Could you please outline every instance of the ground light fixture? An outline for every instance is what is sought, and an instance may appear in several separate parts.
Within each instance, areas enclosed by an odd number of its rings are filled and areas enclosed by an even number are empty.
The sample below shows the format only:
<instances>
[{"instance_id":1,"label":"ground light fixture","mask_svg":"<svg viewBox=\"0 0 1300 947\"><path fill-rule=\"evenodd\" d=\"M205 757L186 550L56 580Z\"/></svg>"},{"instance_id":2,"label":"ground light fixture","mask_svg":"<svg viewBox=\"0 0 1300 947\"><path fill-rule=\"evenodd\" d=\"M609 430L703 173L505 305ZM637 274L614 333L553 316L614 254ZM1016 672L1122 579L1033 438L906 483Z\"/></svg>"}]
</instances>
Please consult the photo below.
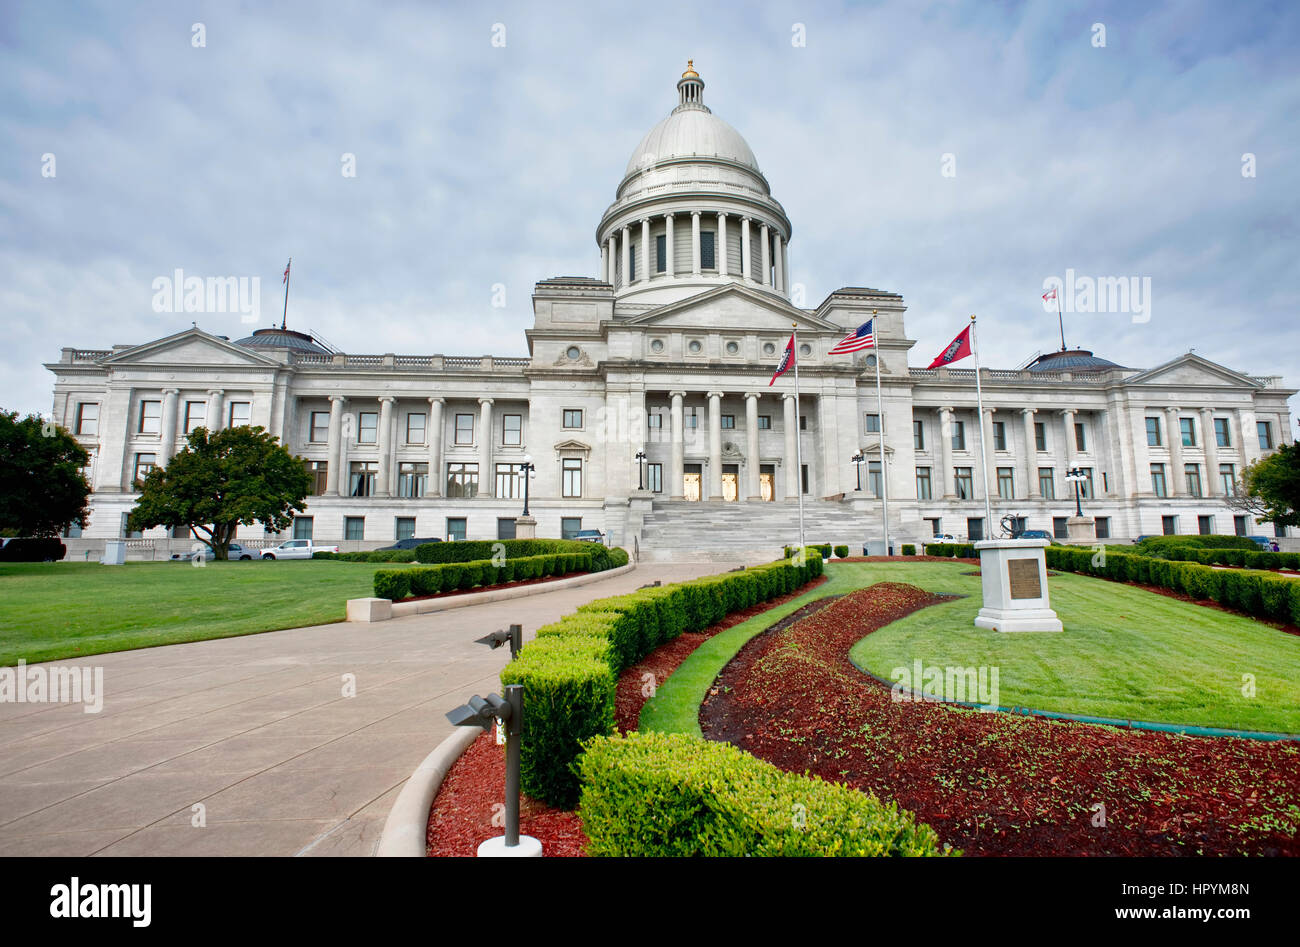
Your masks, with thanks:
<instances>
[{"instance_id":1,"label":"ground light fixture","mask_svg":"<svg viewBox=\"0 0 1300 947\"><path fill-rule=\"evenodd\" d=\"M522 646L522 626L518 624L512 624L507 628L492 632L482 638L476 639L476 643L484 644L494 650L509 643L512 661L516 659Z\"/></svg>"},{"instance_id":2,"label":"ground light fixture","mask_svg":"<svg viewBox=\"0 0 1300 947\"><path fill-rule=\"evenodd\" d=\"M446 714L447 719L455 726L477 726L486 730L497 724L502 725L506 733L505 829L505 835L488 839L478 846L477 853L478 857L542 857L542 846L537 839L519 834L521 742L523 691L523 685L507 685L505 698L491 693L486 699L474 694L467 703Z\"/></svg>"}]
</instances>

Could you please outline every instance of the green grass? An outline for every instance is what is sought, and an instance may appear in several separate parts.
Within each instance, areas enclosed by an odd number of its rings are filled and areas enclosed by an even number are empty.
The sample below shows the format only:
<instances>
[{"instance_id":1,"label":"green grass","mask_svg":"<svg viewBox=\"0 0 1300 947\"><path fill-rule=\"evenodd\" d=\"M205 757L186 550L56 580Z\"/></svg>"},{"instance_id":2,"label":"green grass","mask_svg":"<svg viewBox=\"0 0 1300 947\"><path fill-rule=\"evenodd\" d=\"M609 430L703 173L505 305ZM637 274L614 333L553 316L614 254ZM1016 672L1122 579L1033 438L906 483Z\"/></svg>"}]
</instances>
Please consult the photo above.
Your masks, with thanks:
<instances>
[{"instance_id":1,"label":"green grass","mask_svg":"<svg viewBox=\"0 0 1300 947\"><path fill-rule=\"evenodd\" d=\"M273 562L210 562L201 568L185 562L132 563L111 567L91 562L0 564L0 665L13 665L20 657L31 662L247 634L345 620L347 599L373 595L373 572L394 564L323 561L281 561Z\"/></svg>"},{"instance_id":2,"label":"green grass","mask_svg":"<svg viewBox=\"0 0 1300 947\"><path fill-rule=\"evenodd\" d=\"M855 663L882 677L919 659L927 666L998 667L1000 705L1127 719L1264 731L1300 732L1300 639L1253 620L1096 578L1069 574L1050 577L1052 604L1065 625L1065 633L998 633L974 628L973 620L981 605L980 578L962 575L971 564L915 563L836 563L827 566L831 581L796 601L725 632L699 648L663 686L642 711L642 728L698 734L698 706L719 671L749 638L811 599L887 581L905 582L933 592L968 597L923 609L864 638L850 652ZM1244 675L1254 675L1255 697L1242 695Z\"/></svg>"}]
</instances>

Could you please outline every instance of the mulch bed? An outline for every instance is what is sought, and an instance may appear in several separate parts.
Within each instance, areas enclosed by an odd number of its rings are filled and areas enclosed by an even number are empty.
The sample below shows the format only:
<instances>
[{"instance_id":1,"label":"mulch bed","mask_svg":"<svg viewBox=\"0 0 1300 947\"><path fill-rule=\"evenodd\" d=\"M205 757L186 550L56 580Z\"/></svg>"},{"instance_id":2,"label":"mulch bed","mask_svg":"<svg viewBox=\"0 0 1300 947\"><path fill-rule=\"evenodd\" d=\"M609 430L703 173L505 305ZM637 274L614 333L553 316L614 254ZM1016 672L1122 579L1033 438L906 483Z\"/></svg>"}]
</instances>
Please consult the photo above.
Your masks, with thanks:
<instances>
[{"instance_id":1,"label":"mulch bed","mask_svg":"<svg viewBox=\"0 0 1300 947\"><path fill-rule=\"evenodd\" d=\"M503 834L505 766L504 746L497 746L492 730L481 735L449 770L432 804L427 833L427 854L431 857L455 856L473 857L480 842ZM641 710L653 691L644 675L653 673L655 687L661 685L702 642L748 619L802 595L828 581L825 575L792 593L734 613L701 632L683 634L621 673L616 692L616 727L621 733L635 729ZM585 838L577 812L558 809L524 795L520 805L520 832L540 840L546 857L585 856ZM782 622L783 626L810 607L806 606Z\"/></svg>"},{"instance_id":2,"label":"mulch bed","mask_svg":"<svg viewBox=\"0 0 1300 947\"><path fill-rule=\"evenodd\" d=\"M863 636L942 598L905 584L881 583L839 598L818 612L779 631L766 632L749 642L719 677L700 713L705 736L731 742L792 772L806 772L893 800L934 827L946 843L978 855L1093 855L1300 854L1294 815L1300 796L1300 748L1295 743L1180 736L962 709L931 702L894 701L889 688L852 666L847 651Z\"/></svg>"}]
</instances>

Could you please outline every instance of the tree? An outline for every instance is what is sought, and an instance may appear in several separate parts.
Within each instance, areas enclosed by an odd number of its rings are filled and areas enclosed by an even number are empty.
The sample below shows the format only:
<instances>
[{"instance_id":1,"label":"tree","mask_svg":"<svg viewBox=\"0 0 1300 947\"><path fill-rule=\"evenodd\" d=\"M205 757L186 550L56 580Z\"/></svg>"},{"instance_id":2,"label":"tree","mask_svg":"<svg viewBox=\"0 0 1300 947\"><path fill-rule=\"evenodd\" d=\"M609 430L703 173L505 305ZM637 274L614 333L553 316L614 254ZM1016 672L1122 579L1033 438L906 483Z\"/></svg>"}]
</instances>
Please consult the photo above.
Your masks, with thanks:
<instances>
[{"instance_id":1,"label":"tree","mask_svg":"<svg viewBox=\"0 0 1300 947\"><path fill-rule=\"evenodd\" d=\"M90 490L82 469L89 463L89 456L69 432L32 414L19 421L19 413L0 410L0 533L18 536L49 537L65 533L73 521L85 522L88 516L87 500Z\"/></svg>"},{"instance_id":2,"label":"tree","mask_svg":"<svg viewBox=\"0 0 1300 947\"><path fill-rule=\"evenodd\" d=\"M1228 498L1228 506L1249 513L1259 520L1273 523L1278 526L1300 526L1300 444L1282 444L1275 452L1245 468L1234 497Z\"/></svg>"},{"instance_id":3,"label":"tree","mask_svg":"<svg viewBox=\"0 0 1300 947\"><path fill-rule=\"evenodd\" d=\"M144 529L156 526L190 527L200 541L211 548L215 559L225 560L237 526L258 522L277 532L292 524L292 513L305 508L304 502L312 482L302 458L296 457L261 427L237 426L213 433L200 426L188 436L188 446L162 467L154 467L140 485L141 497L127 519L130 529Z\"/></svg>"}]
</instances>

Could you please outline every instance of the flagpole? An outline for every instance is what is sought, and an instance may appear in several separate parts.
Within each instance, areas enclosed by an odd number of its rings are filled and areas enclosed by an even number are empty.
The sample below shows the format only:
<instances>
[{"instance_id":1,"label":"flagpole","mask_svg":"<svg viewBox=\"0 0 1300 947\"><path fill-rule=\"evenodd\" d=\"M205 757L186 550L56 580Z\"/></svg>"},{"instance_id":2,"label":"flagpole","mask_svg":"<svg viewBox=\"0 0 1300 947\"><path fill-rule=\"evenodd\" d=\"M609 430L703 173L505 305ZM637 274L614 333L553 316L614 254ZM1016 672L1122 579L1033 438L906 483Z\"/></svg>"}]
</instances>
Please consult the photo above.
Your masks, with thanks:
<instances>
[{"instance_id":1,"label":"flagpole","mask_svg":"<svg viewBox=\"0 0 1300 947\"><path fill-rule=\"evenodd\" d=\"M1063 329L1063 319L1061 313L1060 292L1060 288L1057 288L1056 299L1058 306L1058 324L1060 327L1062 346L1062 352L1066 351L1066 344Z\"/></svg>"},{"instance_id":2,"label":"flagpole","mask_svg":"<svg viewBox=\"0 0 1300 947\"><path fill-rule=\"evenodd\" d=\"M875 351L875 370L878 406L879 432L878 438L882 478L881 482L882 510L884 545L884 555L890 555L888 500L888 472L885 447L885 436L886 426L881 387L879 331L874 322L878 311L873 310L872 334Z\"/></svg>"},{"instance_id":3,"label":"flagpole","mask_svg":"<svg viewBox=\"0 0 1300 947\"><path fill-rule=\"evenodd\" d=\"M972 352L975 362L975 377L976 381L978 416L977 420L980 440L981 466L985 497L986 519L986 536L992 536L992 520L989 482L985 436L983 425L984 420L976 328L976 317L973 313L970 317L971 325L971 332Z\"/></svg>"},{"instance_id":4,"label":"flagpole","mask_svg":"<svg viewBox=\"0 0 1300 947\"><path fill-rule=\"evenodd\" d=\"M282 330L286 329L287 321L287 299L289 288L289 282L291 274L291 264L292 260L290 257L285 272L285 281L284 310L282 316Z\"/></svg>"},{"instance_id":5,"label":"flagpole","mask_svg":"<svg viewBox=\"0 0 1300 947\"><path fill-rule=\"evenodd\" d=\"M799 532L799 546L801 555L805 547L801 442L801 420L799 386L797 330L797 323L792 323L793 327L791 346L791 357L794 364L794 374L796 409L794 422L795 426L796 454L796 489L798 500Z\"/></svg>"}]
</instances>

